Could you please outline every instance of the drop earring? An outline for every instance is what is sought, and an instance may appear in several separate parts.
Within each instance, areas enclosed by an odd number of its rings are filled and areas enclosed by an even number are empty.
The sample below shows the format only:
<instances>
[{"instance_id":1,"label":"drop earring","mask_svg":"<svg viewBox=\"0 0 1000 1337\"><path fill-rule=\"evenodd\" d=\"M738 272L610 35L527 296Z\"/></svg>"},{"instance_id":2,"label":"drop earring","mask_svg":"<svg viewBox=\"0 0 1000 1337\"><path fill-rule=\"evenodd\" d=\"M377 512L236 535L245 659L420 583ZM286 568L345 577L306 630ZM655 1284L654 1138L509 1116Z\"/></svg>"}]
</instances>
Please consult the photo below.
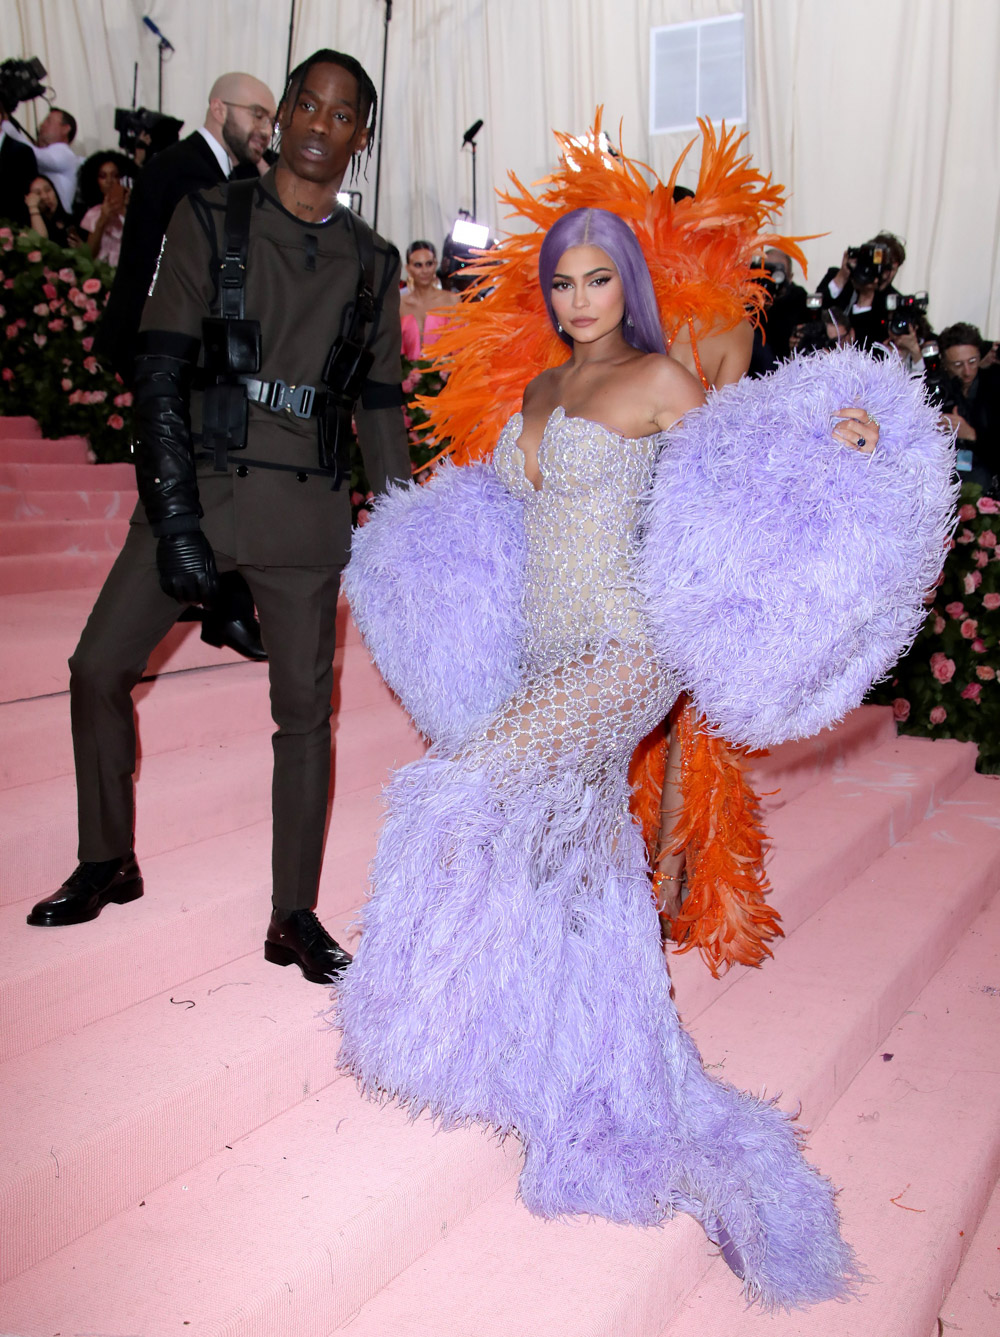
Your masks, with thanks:
<instances>
[{"instance_id":1,"label":"drop earring","mask_svg":"<svg viewBox=\"0 0 1000 1337\"><path fill-rule=\"evenodd\" d=\"M557 321L557 331L561 336L564 332L563 327Z\"/></svg>"}]
</instances>

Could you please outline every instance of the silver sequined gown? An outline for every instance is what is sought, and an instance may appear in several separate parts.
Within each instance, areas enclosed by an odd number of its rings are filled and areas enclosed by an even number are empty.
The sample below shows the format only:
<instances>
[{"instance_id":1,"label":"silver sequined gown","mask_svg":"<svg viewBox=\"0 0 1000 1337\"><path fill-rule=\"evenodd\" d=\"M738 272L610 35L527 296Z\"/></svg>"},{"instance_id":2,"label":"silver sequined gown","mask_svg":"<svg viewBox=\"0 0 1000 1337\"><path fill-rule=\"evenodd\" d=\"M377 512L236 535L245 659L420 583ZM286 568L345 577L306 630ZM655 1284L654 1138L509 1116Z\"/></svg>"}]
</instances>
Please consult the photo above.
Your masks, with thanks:
<instances>
[{"instance_id":1,"label":"silver sequined gown","mask_svg":"<svg viewBox=\"0 0 1000 1337\"><path fill-rule=\"evenodd\" d=\"M647 489L662 436L632 440L556 409L547 424L539 452L540 492L525 478L518 414L506 425L494 452L494 467L505 487L523 499L528 553L523 596L529 629L523 686L456 757L433 751L397 772L386 791L387 816L378 844L360 948L339 989L335 1012L343 1036L340 1062L374 1097L394 1097L413 1113L428 1110L448 1126L474 1119L521 1138L526 1152L519 1193L530 1210L548 1216L579 1212L637 1224L656 1224L679 1209L695 1213L715 1240L733 1240L749 1292L780 1304L841 1294L851 1255L840 1239L830 1186L802 1160L792 1128L782 1113L708 1077L674 1010L641 837L628 812L627 767L636 744L669 709L676 687L657 665L644 636L641 606L628 576Z\"/></svg>"}]
</instances>

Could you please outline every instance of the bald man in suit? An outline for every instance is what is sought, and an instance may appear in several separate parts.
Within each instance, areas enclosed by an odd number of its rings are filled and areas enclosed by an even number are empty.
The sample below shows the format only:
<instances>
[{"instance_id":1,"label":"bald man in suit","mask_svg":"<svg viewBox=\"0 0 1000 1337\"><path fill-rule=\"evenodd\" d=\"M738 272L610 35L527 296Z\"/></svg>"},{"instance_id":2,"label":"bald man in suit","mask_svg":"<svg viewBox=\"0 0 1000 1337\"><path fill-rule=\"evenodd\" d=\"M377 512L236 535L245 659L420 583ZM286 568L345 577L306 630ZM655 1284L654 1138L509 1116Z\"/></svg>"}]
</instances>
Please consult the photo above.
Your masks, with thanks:
<instances>
[{"instance_id":1,"label":"bald man in suit","mask_svg":"<svg viewBox=\"0 0 1000 1337\"><path fill-rule=\"evenodd\" d=\"M272 134L276 100L266 84L245 72L220 75L211 88L204 125L191 135L154 156L135 183L125 221L119 266L97 338L96 351L106 357L126 383L132 385L135 344L144 304L152 284L163 239L173 213L180 201L194 192L216 186L228 179L255 178Z\"/></svg>"}]
</instances>

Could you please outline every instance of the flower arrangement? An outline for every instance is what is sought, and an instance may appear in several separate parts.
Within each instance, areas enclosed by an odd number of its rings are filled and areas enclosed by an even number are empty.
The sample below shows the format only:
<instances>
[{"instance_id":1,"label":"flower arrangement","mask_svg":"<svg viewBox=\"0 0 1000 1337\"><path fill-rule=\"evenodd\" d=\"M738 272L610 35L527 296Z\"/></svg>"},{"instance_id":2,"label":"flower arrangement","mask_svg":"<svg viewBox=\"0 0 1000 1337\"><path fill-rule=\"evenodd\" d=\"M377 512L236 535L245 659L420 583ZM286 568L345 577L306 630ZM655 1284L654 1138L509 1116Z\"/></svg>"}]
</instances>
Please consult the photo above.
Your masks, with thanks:
<instances>
[{"instance_id":1,"label":"flower arrangement","mask_svg":"<svg viewBox=\"0 0 1000 1337\"><path fill-rule=\"evenodd\" d=\"M132 397L120 380L93 355L94 332L113 280L113 270L103 262L94 259L87 249L65 249L33 232L4 226L0 228L0 336L4 342L0 381L0 415L30 415L38 421L45 436L55 438L74 434L86 437L97 460L129 460Z\"/></svg>"},{"instance_id":2,"label":"flower arrangement","mask_svg":"<svg viewBox=\"0 0 1000 1337\"><path fill-rule=\"evenodd\" d=\"M891 705L901 732L976 742L979 748L979 770L1000 773L1000 520L1000 503L975 484L963 485L958 526L931 600L928 616L910 651L895 667L889 680L874 689L870 700Z\"/></svg>"}]
</instances>

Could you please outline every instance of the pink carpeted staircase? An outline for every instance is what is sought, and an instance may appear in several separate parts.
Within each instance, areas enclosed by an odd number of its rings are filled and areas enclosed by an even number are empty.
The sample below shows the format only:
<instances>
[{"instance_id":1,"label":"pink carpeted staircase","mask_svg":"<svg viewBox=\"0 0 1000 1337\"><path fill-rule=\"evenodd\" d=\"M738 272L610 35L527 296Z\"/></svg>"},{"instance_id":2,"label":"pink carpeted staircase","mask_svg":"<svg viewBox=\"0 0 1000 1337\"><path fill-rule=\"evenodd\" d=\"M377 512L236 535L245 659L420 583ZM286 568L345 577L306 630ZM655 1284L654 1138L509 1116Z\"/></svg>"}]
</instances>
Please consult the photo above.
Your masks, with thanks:
<instances>
[{"instance_id":1,"label":"pink carpeted staircase","mask_svg":"<svg viewBox=\"0 0 1000 1337\"><path fill-rule=\"evenodd\" d=\"M774 896L788 933L765 968L713 980L698 959L671 957L678 1005L712 1068L740 1085L780 1093L785 1108L801 1104L811 1155L840 1187L845 1230L870 1278L858 1301L783 1317L744 1310L738 1285L694 1222L683 1216L656 1231L534 1220L515 1199L520 1149L473 1128L447 1134L366 1102L335 1071L336 1039L318 1017L327 993L261 958L268 908L270 742L265 669L203 646L191 625L174 629L136 697L142 742L137 838L147 895L74 929L29 929L23 916L75 866L75 817L65 665L134 502L126 467L87 465L83 443L42 443L30 422L0 423L0 1067L4 1153L0 1162L0 1334L225 1337L743 1337L927 1337L952 1331L982 1337L1000 1332L1000 896L1000 781L975 774L972 746L897 737L888 711L866 707L820 738L782 748L755 768L767 800ZM337 662L336 786L319 907L324 922L349 943L374 843L381 785L391 767L418 756L422 746L370 663L344 611Z\"/></svg>"}]
</instances>

